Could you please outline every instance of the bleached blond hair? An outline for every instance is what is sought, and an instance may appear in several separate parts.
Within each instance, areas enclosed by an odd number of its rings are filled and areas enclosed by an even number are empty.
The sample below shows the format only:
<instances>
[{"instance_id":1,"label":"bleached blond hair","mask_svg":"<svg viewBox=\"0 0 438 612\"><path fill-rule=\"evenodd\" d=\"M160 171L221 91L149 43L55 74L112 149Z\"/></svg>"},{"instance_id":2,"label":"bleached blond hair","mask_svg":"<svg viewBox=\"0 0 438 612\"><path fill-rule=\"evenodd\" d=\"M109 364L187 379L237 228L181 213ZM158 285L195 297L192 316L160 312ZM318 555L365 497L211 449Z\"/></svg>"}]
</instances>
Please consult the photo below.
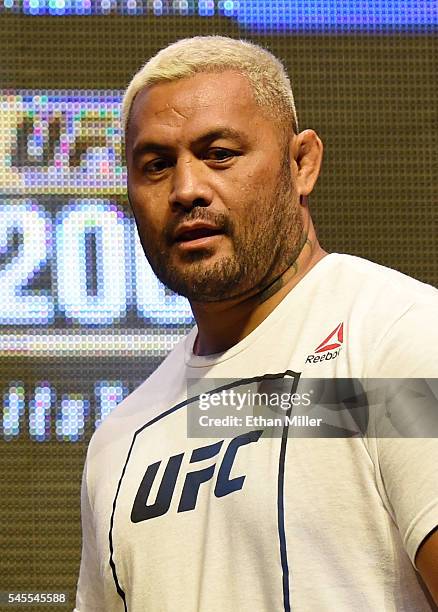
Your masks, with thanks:
<instances>
[{"instance_id":1,"label":"bleached blond hair","mask_svg":"<svg viewBox=\"0 0 438 612\"><path fill-rule=\"evenodd\" d=\"M162 49L145 64L134 76L126 89L122 103L122 122L125 133L128 127L132 105L138 92L145 87L159 83L173 81L189 77L199 73L217 73L233 70L242 74L249 80L255 101L267 114L287 135L291 130L298 135L298 122L291 84L283 63L267 50L253 43L222 36L198 36L190 38L182 39Z\"/></svg>"}]
</instances>

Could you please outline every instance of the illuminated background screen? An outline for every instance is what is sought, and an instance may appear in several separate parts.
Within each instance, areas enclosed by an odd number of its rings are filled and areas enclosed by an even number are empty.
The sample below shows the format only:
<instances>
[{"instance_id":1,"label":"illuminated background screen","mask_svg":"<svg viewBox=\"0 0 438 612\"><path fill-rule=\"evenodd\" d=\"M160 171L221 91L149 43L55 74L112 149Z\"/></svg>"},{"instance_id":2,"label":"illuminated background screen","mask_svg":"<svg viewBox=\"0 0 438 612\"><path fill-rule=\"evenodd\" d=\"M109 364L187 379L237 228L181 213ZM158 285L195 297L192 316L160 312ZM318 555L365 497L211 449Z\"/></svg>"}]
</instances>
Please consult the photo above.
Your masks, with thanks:
<instances>
[{"instance_id":1,"label":"illuminated background screen","mask_svg":"<svg viewBox=\"0 0 438 612\"><path fill-rule=\"evenodd\" d=\"M309 200L325 250L347 252L372 259L438 286L436 169L437 165L437 2L389 1L369 2L301 1L17 0L0 0L0 192L0 429L1 435L0 590L68 590L72 609L80 555L80 480L87 442L103 418L153 370L193 323L187 301L167 291L154 277L141 252L127 198L120 115L121 92L133 74L148 57L173 40L196 34L221 34L250 39L271 48L288 66L296 99L300 129L314 128L324 141L325 153L321 177Z\"/></svg>"}]
</instances>

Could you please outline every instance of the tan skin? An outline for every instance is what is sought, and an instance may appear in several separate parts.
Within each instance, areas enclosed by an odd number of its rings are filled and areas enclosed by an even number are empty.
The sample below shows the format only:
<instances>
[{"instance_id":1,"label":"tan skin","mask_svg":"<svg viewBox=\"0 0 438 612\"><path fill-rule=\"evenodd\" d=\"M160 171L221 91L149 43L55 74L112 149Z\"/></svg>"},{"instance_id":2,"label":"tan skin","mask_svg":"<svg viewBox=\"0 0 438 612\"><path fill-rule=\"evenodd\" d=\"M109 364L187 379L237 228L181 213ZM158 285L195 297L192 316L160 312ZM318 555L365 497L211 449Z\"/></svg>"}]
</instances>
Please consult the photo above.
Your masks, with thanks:
<instances>
[{"instance_id":1,"label":"tan skin","mask_svg":"<svg viewBox=\"0 0 438 612\"><path fill-rule=\"evenodd\" d=\"M195 199L203 198L213 210L231 213L237 221L245 216L245 210L239 210L239 194L246 196L251 190L256 198L261 185L273 180L280 163L279 128L263 115L253 99L251 90L246 78L234 71L218 74L199 74L191 78L158 85L143 90L137 95L132 108L127 138L128 185L131 204L138 222L147 224L159 232L169 217L180 207L190 207ZM190 302L198 329L195 353L205 355L220 352L234 345L256 328L299 281L326 254L319 246L305 197L311 192L319 174L323 148L321 140L313 130L306 130L297 135L292 135L289 142L292 175L296 191L295 200L290 206L299 206L307 233L307 241L293 265L286 270L273 270L271 282L280 277L268 291L258 291L252 287L244 288L238 297L215 302ZM193 145L198 137L218 125L231 127L241 133L248 145L245 147L229 138L219 138L209 144L209 148L244 148L244 153L225 166L203 158ZM137 157L133 154L145 142L150 140L172 146L175 155L173 167L164 176L145 178L143 167L161 155L152 151ZM226 238L218 242L217 251L207 260L210 264L233 247ZM175 252L174 261L184 266Z\"/></svg>"},{"instance_id":2,"label":"tan skin","mask_svg":"<svg viewBox=\"0 0 438 612\"><path fill-rule=\"evenodd\" d=\"M430 592L436 604L438 605L438 529L425 538L418 550L415 561L418 570Z\"/></svg>"},{"instance_id":3,"label":"tan skin","mask_svg":"<svg viewBox=\"0 0 438 612\"><path fill-rule=\"evenodd\" d=\"M281 157L281 135L278 127L255 102L247 79L236 71L212 74L202 73L187 79L158 84L140 91L133 103L127 135L128 188L130 200L141 234L146 226L152 243L176 216L192 209L195 201L212 211L229 214L236 223L244 223L249 213L245 203L256 200L260 189L274 189L274 179L278 174ZM319 245L307 204L307 196L312 192L320 171L324 146L315 131L308 129L289 137L290 169L294 191L290 207L298 207L303 223L302 247L294 261L284 269L274 266L263 286L242 286L240 292L231 298L216 301L190 302L198 329L194 354L207 355L221 352L233 346L253 331L326 253ZM423 542L416 557L417 567L432 595L438 604L438 531ZM232 253L233 245L228 236L220 236L213 240L203 265L213 265L217 259ZM176 244L170 251L172 264L179 269L189 265ZM202 137L218 127L231 127L240 137L218 134L213 140ZM145 142L156 143L161 146L141 152ZM224 159L224 151L239 152Z\"/></svg>"}]
</instances>

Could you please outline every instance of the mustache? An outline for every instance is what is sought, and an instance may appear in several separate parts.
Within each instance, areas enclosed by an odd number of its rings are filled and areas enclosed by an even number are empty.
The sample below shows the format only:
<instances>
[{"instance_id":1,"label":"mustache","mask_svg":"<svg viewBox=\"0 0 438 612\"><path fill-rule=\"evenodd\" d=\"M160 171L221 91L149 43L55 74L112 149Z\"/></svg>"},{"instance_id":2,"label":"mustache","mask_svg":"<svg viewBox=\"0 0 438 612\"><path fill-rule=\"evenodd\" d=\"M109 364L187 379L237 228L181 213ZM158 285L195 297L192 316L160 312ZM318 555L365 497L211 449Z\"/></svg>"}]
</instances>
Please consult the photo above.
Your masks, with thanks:
<instances>
[{"instance_id":1,"label":"mustache","mask_svg":"<svg viewBox=\"0 0 438 612\"><path fill-rule=\"evenodd\" d=\"M220 229L225 234L231 235L233 232L233 225L229 217L225 213L209 211L205 208L196 207L191 211L172 220L167 226L164 232L164 237L168 245L173 244L175 231L182 223L187 223L197 221L209 223L214 225Z\"/></svg>"}]
</instances>

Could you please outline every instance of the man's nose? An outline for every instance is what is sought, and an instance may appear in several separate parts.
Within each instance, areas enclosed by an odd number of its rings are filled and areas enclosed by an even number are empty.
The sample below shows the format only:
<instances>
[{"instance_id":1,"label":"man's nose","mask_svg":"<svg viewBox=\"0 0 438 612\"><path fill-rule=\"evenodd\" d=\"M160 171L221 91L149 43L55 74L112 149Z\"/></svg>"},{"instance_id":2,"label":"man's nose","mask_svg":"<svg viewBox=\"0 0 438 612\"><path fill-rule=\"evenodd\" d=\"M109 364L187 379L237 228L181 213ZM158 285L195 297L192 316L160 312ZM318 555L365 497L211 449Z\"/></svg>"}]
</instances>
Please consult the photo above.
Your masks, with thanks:
<instances>
[{"instance_id":1,"label":"man's nose","mask_svg":"<svg viewBox=\"0 0 438 612\"><path fill-rule=\"evenodd\" d=\"M212 200L212 190L208 183L206 174L207 170L202 160L194 159L179 159L174 168L171 192L169 195L169 203L172 208L181 207L189 209L195 206L208 206Z\"/></svg>"}]
</instances>

